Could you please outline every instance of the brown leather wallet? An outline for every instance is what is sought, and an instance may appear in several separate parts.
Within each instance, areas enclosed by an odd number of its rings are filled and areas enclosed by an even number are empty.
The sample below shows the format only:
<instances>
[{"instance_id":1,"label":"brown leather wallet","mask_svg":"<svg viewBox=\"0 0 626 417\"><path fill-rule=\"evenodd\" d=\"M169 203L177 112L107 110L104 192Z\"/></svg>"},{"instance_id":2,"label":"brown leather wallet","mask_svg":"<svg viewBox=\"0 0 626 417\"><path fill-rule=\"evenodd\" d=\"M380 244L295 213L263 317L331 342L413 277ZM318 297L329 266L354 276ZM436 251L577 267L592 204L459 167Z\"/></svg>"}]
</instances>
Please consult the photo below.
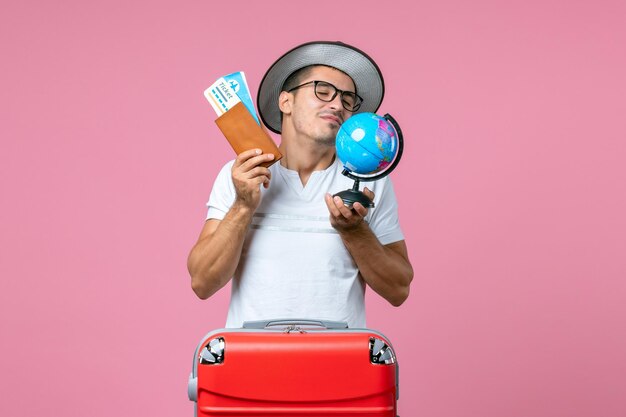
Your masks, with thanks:
<instances>
[{"instance_id":1,"label":"brown leather wallet","mask_svg":"<svg viewBox=\"0 0 626 417\"><path fill-rule=\"evenodd\" d=\"M257 148L261 149L263 153L271 153L275 156L274 160L260 164L265 167L269 167L282 158L282 155L274 142L265 129L257 123L243 103L239 102L224 114L217 118L215 122L233 148L237 155L244 151Z\"/></svg>"}]
</instances>

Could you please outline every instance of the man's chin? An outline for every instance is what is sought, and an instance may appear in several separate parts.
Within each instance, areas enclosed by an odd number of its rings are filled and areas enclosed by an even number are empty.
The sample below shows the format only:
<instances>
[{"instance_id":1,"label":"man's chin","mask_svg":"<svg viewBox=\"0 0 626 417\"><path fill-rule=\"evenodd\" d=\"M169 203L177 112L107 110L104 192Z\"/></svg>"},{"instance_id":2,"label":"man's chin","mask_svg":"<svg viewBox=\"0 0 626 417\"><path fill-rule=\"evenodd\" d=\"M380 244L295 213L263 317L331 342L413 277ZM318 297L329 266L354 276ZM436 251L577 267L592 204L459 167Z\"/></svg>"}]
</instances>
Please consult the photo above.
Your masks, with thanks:
<instances>
[{"instance_id":1,"label":"man's chin","mask_svg":"<svg viewBox=\"0 0 626 417\"><path fill-rule=\"evenodd\" d=\"M336 131L335 134L331 135L318 136L315 140L319 145L330 146L335 146L336 138Z\"/></svg>"}]
</instances>

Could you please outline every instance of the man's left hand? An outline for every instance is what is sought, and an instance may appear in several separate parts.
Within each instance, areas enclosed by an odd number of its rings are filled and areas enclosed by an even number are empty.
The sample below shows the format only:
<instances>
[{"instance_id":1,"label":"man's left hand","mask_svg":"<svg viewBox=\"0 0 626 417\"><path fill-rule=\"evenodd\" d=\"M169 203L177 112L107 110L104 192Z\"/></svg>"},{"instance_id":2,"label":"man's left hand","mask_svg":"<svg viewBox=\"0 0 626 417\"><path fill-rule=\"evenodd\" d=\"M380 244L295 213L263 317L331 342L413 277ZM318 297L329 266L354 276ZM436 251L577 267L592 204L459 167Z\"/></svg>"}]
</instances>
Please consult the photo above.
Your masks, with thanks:
<instances>
[{"instance_id":1,"label":"man's left hand","mask_svg":"<svg viewBox=\"0 0 626 417\"><path fill-rule=\"evenodd\" d=\"M328 193L325 195L325 201L329 210L331 226L340 232L347 232L355 230L361 226L368 211L368 209L358 202L353 204L351 208L346 206L340 197L334 197ZM366 187L363 192L372 202L374 198L374 193Z\"/></svg>"}]
</instances>

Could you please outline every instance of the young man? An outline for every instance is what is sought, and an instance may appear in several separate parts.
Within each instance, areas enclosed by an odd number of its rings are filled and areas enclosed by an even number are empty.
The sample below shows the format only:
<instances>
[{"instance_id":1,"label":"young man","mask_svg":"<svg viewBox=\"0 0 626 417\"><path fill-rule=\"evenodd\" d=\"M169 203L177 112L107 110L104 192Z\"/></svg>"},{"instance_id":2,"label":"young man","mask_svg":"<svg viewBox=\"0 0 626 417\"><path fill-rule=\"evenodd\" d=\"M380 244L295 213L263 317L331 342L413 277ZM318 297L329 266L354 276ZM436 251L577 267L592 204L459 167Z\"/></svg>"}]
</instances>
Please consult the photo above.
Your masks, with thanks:
<instances>
[{"instance_id":1,"label":"young man","mask_svg":"<svg viewBox=\"0 0 626 417\"><path fill-rule=\"evenodd\" d=\"M231 298L226 327L240 327L244 321L291 318L321 319L347 322L350 327L365 327L364 293L366 284L396 307L408 297L413 272L398 221L395 195L388 177L375 182L363 192L376 203L370 211L357 202L351 209L332 194L351 188L353 181L341 174L342 166L335 156L335 137L341 124L355 112L376 112L384 96L384 82L379 69L371 58L356 48L339 42L313 42L296 47L277 60L267 72L259 88L258 107L261 118L268 128L281 135L280 150L284 157L268 169L259 164L274 160L274 156L255 149L243 152L221 170L211 192L207 220L188 260L192 288L199 298L206 299L233 279Z\"/></svg>"}]
</instances>

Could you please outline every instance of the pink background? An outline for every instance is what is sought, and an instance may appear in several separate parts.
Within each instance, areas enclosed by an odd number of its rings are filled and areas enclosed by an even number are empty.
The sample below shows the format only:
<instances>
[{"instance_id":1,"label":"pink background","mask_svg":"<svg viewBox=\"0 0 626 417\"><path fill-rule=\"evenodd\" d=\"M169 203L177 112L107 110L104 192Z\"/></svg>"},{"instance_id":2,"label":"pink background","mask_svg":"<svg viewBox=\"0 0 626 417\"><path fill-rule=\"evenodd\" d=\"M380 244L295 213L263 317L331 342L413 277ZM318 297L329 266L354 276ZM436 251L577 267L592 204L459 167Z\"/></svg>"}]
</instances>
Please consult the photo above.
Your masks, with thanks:
<instances>
[{"instance_id":1,"label":"pink background","mask_svg":"<svg viewBox=\"0 0 626 417\"><path fill-rule=\"evenodd\" d=\"M220 75L244 69L254 95L265 69L285 50L308 40L343 40L367 51L378 62L386 77L387 94L380 113L391 112L401 124L406 136L405 158L393 176L401 206L402 223L416 275L409 300L397 310L368 293L368 325L385 333L395 344L401 367L400 415L427 417L494 416L626 416L626 186L626 48L626 7L624 1L473 1L403 2L277 1L232 3L203 1L172 2L154 1L125 2L43 1L4 2L0 13L1 73L0 360L0 416L192 416L192 405L185 396L194 346L207 331L224 325L228 290L204 302L196 299L189 286L185 259L202 225L210 187L218 169L234 155L214 124L214 114L201 92Z\"/></svg>"}]
</instances>

